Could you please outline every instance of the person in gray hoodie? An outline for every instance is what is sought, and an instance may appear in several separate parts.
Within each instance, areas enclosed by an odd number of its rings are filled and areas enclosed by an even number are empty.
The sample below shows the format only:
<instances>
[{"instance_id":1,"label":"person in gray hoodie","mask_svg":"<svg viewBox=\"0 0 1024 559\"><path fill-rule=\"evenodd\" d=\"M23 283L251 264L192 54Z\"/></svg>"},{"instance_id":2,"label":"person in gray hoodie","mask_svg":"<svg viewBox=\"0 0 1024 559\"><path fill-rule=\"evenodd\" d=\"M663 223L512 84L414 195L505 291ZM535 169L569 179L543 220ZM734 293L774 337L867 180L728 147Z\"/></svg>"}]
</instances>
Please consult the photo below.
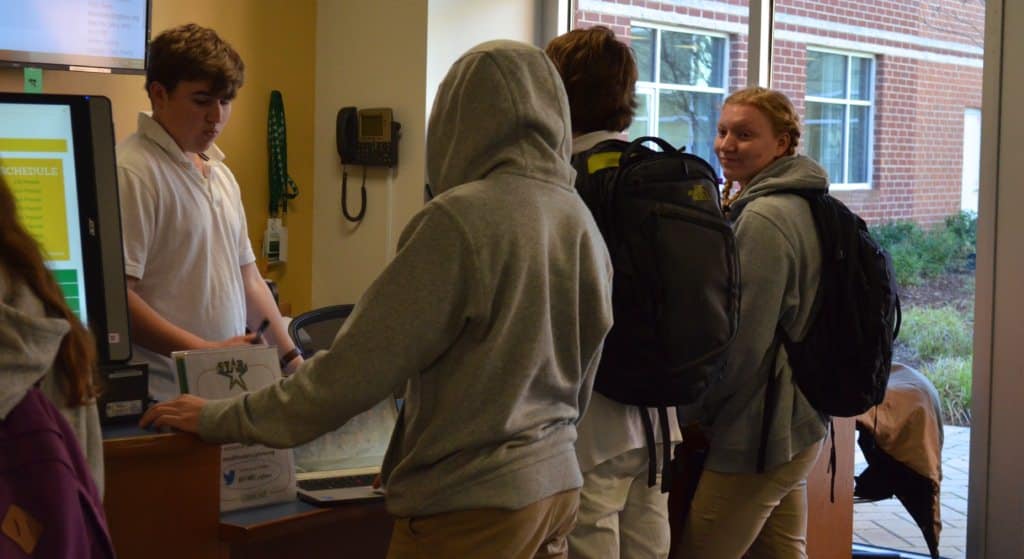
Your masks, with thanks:
<instances>
[{"instance_id":1,"label":"person in gray hoodie","mask_svg":"<svg viewBox=\"0 0 1024 559\"><path fill-rule=\"evenodd\" d=\"M604 338L611 326L611 266L600 232L573 187L574 173L569 163L571 136L566 95L557 71L540 49L513 41L494 41L476 46L456 61L440 85L427 129L427 174L436 196L404 228L395 258L365 292L331 346L276 385L235 399L207 402L189 395L149 409L141 423L193 431L208 441L258 443L278 448L298 445L335 428L405 385L405 403L381 472L389 511L397 518L388 557L565 557L567 535L574 523L582 480L574 446L577 424L588 403Z\"/></svg>"},{"instance_id":2,"label":"person in gray hoodie","mask_svg":"<svg viewBox=\"0 0 1024 559\"><path fill-rule=\"evenodd\" d=\"M97 357L92 337L67 305L60 289L44 262L40 247L18 219L14 195L0 175L0 421L4 420L35 385L57 407L74 432L100 497L104 488L104 470L102 437L95 397L97 393Z\"/></svg>"},{"instance_id":3,"label":"person in gray hoodie","mask_svg":"<svg viewBox=\"0 0 1024 559\"><path fill-rule=\"evenodd\" d=\"M784 559L806 557L806 478L815 462L827 430L825 417L811 406L794 383L791 369L776 330L781 327L793 340L803 339L809 326L820 277L820 246L809 206L799 195L778 193L782 190L827 191L828 175L815 161L795 153L800 134L799 117L789 99L780 92L753 86L729 95L722 107L715 146L726 180L726 200L732 210L741 272L741 305L739 326L724 374L711 384L700 405L700 422L710 436L710 449L687 519L680 547L683 556L705 559L737 559L749 550L750 557ZM769 374L777 378L773 416L769 417L764 472L757 471Z\"/></svg>"}]
</instances>

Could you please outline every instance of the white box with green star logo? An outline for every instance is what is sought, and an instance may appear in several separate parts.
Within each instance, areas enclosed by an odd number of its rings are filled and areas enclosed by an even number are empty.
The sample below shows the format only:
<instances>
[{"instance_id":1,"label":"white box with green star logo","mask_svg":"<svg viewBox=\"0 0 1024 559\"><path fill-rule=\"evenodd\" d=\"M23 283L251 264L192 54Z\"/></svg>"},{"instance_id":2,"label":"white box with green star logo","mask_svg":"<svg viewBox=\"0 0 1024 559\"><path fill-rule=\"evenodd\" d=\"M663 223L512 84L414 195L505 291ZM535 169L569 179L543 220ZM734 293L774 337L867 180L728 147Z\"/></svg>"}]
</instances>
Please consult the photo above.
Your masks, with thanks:
<instances>
[{"instance_id":1,"label":"white box with green star logo","mask_svg":"<svg viewBox=\"0 0 1024 559\"><path fill-rule=\"evenodd\" d=\"M252 345L206 350L174 351L171 356L175 363L181 392L209 399L229 398L274 384L282 377L276 348L263 345ZM221 455L220 500L222 512L273 503L294 501L296 497L294 460L291 449L274 449L259 445L246 445L235 443L222 445Z\"/></svg>"}]
</instances>

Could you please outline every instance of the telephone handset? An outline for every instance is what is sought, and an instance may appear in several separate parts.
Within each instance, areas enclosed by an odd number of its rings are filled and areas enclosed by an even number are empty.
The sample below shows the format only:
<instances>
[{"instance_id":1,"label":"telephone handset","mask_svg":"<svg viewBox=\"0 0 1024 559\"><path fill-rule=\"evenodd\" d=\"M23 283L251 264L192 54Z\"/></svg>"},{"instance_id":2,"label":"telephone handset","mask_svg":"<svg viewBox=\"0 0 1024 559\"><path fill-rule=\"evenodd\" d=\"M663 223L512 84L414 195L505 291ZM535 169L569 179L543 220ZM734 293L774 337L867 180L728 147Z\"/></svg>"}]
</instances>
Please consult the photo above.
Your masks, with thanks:
<instances>
[{"instance_id":1,"label":"telephone handset","mask_svg":"<svg viewBox=\"0 0 1024 559\"><path fill-rule=\"evenodd\" d=\"M337 148L342 164L393 167L398 163L398 143L401 125L394 121L392 110L388 108L357 109L353 107L345 107L339 110L337 117Z\"/></svg>"},{"instance_id":2,"label":"telephone handset","mask_svg":"<svg viewBox=\"0 0 1024 559\"><path fill-rule=\"evenodd\" d=\"M385 108L358 109L354 107L344 107L338 111L336 126L336 140L338 153L343 166L341 204L344 217L351 222L359 222L365 214L366 206L366 167L370 166L395 167L398 162L398 141L400 137L400 124L394 121L392 109ZM357 215L350 215L347 205L347 172L346 165L363 165L363 176L361 190L361 206Z\"/></svg>"}]
</instances>

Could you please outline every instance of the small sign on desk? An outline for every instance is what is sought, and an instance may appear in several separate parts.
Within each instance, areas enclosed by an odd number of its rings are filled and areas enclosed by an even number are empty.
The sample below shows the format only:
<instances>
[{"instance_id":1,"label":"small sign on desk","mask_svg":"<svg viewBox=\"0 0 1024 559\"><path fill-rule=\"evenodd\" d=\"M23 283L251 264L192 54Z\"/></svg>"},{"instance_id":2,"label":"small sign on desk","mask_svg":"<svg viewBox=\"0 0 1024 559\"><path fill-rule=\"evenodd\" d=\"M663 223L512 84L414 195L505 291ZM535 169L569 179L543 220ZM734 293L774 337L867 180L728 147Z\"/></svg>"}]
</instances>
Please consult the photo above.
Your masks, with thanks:
<instances>
[{"instance_id":1,"label":"small sign on desk","mask_svg":"<svg viewBox=\"0 0 1024 559\"><path fill-rule=\"evenodd\" d=\"M257 390L277 382L281 377L276 347L252 345L209 350L196 350L173 352L172 356L176 365L181 391L209 399L222 399ZM264 504L294 501L296 492L293 454L290 449L274 449L260 445L231 444L222 445L220 489L221 513Z\"/></svg>"}]
</instances>

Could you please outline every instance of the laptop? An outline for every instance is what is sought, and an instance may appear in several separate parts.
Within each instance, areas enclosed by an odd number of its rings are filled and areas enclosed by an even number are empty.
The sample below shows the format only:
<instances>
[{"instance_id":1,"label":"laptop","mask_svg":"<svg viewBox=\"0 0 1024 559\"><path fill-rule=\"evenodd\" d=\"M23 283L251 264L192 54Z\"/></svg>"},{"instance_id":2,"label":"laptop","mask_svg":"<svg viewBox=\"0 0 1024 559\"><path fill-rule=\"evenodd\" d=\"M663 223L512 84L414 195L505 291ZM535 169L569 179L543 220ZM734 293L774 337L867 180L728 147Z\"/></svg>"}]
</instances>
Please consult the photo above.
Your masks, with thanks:
<instances>
[{"instance_id":1,"label":"laptop","mask_svg":"<svg viewBox=\"0 0 1024 559\"><path fill-rule=\"evenodd\" d=\"M395 398L389 397L369 410L353 418L337 429L294 449L296 472L297 494L301 500L321 506L363 500L383 499L383 491L372 487L373 480L380 474L382 462L398 417L398 407Z\"/></svg>"}]
</instances>

